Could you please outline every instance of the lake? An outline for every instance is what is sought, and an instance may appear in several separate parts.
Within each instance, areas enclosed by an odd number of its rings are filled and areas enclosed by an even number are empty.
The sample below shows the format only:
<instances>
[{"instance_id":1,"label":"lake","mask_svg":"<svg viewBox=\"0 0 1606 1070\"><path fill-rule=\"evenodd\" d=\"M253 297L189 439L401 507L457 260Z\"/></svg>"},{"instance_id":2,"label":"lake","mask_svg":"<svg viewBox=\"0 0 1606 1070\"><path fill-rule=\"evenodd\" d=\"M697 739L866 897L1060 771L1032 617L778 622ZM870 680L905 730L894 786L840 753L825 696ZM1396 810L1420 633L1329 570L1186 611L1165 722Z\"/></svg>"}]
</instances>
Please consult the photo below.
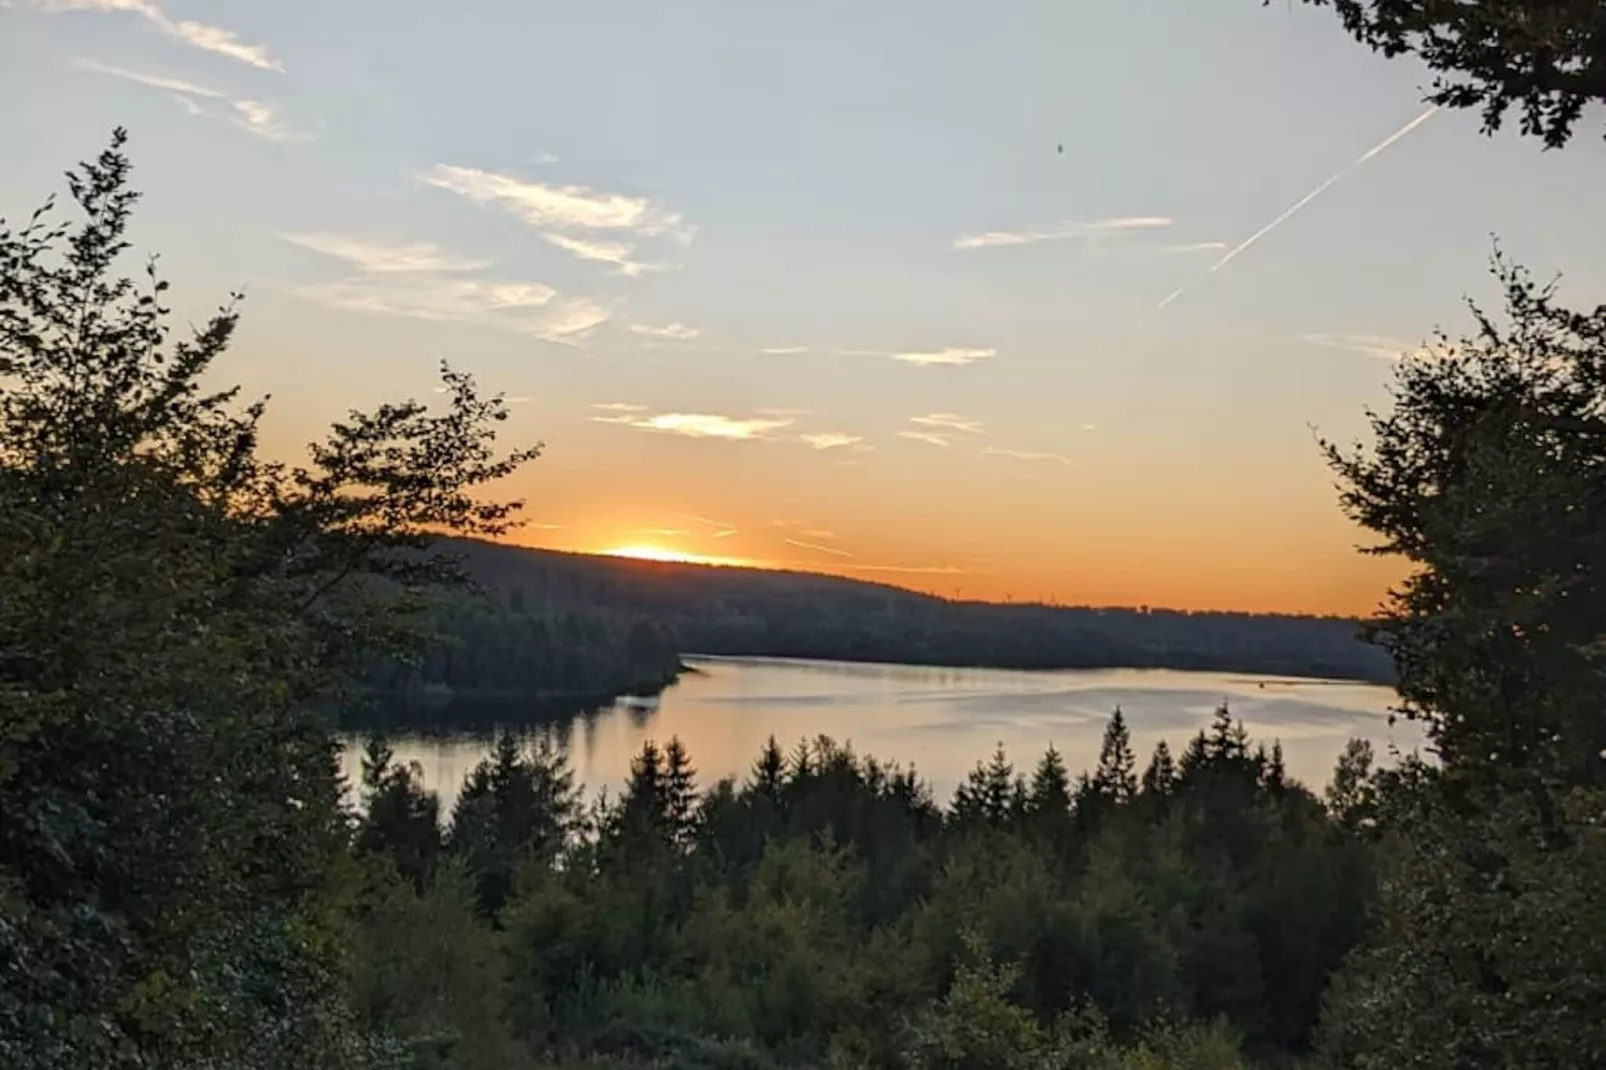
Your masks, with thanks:
<instances>
[{"instance_id":1,"label":"lake","mask_svg":"<svg viewBox=\"0 0 1606 1070\"><path fill-rule=\"evenodd\" d=\"M1109 714L1119 706L1128 721L1141 772L1155 743L1164 738L1177 756L1224 699L1255 741L1281 740L1289 774L1320 790L1347 738L1367 737L1383 760L1393 745L1406 753L1423 745L1420 730L1410 722L1387 723L1393 689L1370 684L1162 670L1025 671L843 663L786 659L697 657L686 660L695 670L655 699L625 699L581 714L502 701L490 709L478 702L463 717L475 725L505 724L531 734L547 734L569 754L578 782L617 794L644 739L666 742L677 735L688 749L704 787L725 776L743 776L771 734L789 751L800 739L826 734L862 753L916 768L944 804L969 770L1002 743L1018 770L1026 773L1051 743L1074 773L1094 766ZM490 733L483 726L477 732L419 735L390 728L397 757L421 766L426 787L439 792L447 813L465 776L490 748ZM360 775L361 738L347 736L343 769L354 784ZM436 719L453 719L454 706L432 712Z\"/></svg>"}]
</instances>

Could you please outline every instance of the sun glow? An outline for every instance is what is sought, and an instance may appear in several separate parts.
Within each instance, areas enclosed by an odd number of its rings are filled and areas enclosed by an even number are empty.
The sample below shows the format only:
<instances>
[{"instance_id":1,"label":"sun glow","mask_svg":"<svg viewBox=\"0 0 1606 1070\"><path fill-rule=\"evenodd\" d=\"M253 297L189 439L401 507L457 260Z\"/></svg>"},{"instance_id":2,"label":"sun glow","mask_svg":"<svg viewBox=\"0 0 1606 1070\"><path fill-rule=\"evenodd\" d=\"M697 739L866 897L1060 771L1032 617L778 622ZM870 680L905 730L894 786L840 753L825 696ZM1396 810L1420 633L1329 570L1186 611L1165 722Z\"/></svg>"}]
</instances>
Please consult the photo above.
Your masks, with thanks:
<instances>
[{"instance_id":1,"label":"sun glow","mask_svg":"<svg viewBox=\"0 0 1606 1070\"><path fill-rule=\"evenodd\" d=\"M735 558L710 556L681 551L653 544L633 544L600 551L605 555L648 561L710 565L735 566L745 565L751 563Z\"/></svg>"}]
</instances>

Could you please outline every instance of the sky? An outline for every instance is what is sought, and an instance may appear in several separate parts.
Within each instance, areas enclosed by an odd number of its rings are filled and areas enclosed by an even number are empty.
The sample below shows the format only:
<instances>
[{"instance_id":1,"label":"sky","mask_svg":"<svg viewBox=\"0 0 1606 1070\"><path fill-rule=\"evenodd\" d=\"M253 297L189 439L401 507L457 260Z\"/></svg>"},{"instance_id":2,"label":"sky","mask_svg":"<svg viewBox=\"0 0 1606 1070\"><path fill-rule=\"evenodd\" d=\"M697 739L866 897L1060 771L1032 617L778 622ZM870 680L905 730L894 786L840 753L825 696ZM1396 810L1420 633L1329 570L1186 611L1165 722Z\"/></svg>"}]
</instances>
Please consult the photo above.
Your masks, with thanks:
<instances>
[{"instance_id":1,"label":"sky","mask_svg":"<svg viewBox=\"0 0 1606 1070\"><path fill-rule=\"evenodd\" d=\"M1492 240L1543 276L1563 272L1563 300L1592 305L1606 297L1606 205L1598 112L1562 153L1509 133L1483 137L1475 114L1424 111L1420 66L1377 58L1346 36L1329 11L1252 0L764 1L747 0L0 0L0 216L24 216L123 124L144 198L132 235L141 251L160 252L180 312L196 321L237 289L246 293L242 331L220 374L272 399L265 446L288 458L348 409L432 394L443 359L510 399L509 443L544 442L544 455L496 492L525 499L528 524L511 537L528 545L828 571L964 598L1364 614L1402 573L1399 563L1357 553L1368 538L1342 515L1316 439L1364 436L1366 407L1384 405L1396 354L1469 321L1463 299L1497 299L1486 269Z\"/></svg>"}]
</instances>

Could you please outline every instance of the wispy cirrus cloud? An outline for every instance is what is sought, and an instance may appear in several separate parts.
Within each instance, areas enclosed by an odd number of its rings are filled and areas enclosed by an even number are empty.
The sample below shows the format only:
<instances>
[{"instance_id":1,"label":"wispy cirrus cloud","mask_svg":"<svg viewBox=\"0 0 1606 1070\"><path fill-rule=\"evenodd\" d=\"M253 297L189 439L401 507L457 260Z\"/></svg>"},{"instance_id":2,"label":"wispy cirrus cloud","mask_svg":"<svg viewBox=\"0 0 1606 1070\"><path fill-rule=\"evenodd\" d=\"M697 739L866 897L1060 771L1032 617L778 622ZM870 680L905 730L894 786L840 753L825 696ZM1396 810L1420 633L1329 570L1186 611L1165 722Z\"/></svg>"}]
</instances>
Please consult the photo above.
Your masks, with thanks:
<instances>
[{"instance_id":1,"label":"wispy cirrus cloud","mask_svg":"<svg viewBox=\"0 0 1606 1070\"><path fill-rule=\"evenodd\" d=\"M491 266L492 260L456 257L447 253L434 243L422 242L407 242L327 232L285 233L279 235L283 240L318 253L345 261L361 271L384 274L403 272L440 272L447 273L476 272Z\"/></svg>"},{"instance_id":2,"label":"wispy cirrus cloud","mask_svg":"<svg viewBox=\"0 0 1606 1070\"><path fill-rule=\"evenodd\" d=\"M1010 449L994 447L989 447L982 450L982 455L1008 458L1030 462L1051 462L1069 466L1074 464L1072 458L1062 454L1051 452Z\"/></svg>"},{"instance_id":3,"label":"wispy cirrus cloud","mask_svg":"<svg viewBox=\"0 0 1606 1070\"><path fill-rule=\"evenodd\" d=\"M715 529L709 537L715 539L722 539L731 537L740 533L738 528L734 524L689 513L681 512L679 515L698 524Z\"/></svg>"},{"instance_id":4,"label":"wispy cirrus cloud","mask_svg":"<svg viewBox=\"0 0 1606 1070\"><path fill-rule=\"evenodd\" d=\"M817 432L801 434L798 439L815 450L830 450L856 446L863 443L863 437L842 432Z\"/></svg>"},{"instance_id":5,"label":"wispy cirrus cloud","mask_svg":"<svg viewBox=\"0 0 1606 1070\"><path fill-rule=\"evenodd\" d=\"M1431 346L1415 345L1391 337L1365 333L1314 333L1301 335L1302 340L1321 347L1353 352L1388 361L1398 361L1407 356L1424 357L1433 355L1439 351Z\"/></svg>"},{"instance_id":6,"label":"wispy cirrus cloud","mask_svg":"<svg viewBox=\"0 0 1606 1070\"><path fill-rule=\"evenodd\" d=\"M682 215L663 209L648 198L615 193L605 193L576 185L558 186L478 169L440 164L422 177L426 184L458 194L475 203L500 208L532 226L596 230L618 230L649 236L684 233L686 228Z\"/></svg>"},{"instance_id":7,"label":"wispy cirrus cloud","mask_svg":"<svg viewBox=\"0 0 1606 1070\"><path fill-rule=\"evenodd\" d=\"M939 574L956 575L965 574L966 570L951 565L931 566L875 565L864 565L842 564L835 567L848 571L858 571L915 574Z\"/></svg>"},{"instance_id":8,"label":"wispy cirrus cloud","mask_svg":"<svg viewBox=\"0 0 1606 1070\"><path fill-rule=\"evenodd\" d=\"M556 290L541 283L506 280L449 278L423 274L398 273L389 275L367 275L298 287L295 292L307 299L341 310L404 317L437 322L460 322L491 326L556 342L574 340L609 319L608 310L582 299L558 301Z\"/></svg>"},{"instance_id":9,"label":"wispy cirrus cloud","mask_svg":"<svg viewBox=\"0 0 1606 1070\"><path fill-rule=\"evenodd\" d=\"M279 142L311 141L311 134L290 125L274 105L247 99L232 100L223 92L186 80L131 70L86 59L77 59L73 65L79 69L120 79L131 83L166 92L194 117L210 114L201 101L228 101L227 118L236 127L264 139Z\"/></svg>"},{"instance_id":10,"label":"wispy cirrus cloud","mask_svg":"<svg viewBox=\"0 0 1606 1070\"><path fill-rule=\"evenodd\" d=\"M787 537L782 540L788 545L838 557L851 558L856 556L848 551L840 548L828 546L802 539Z\"/></svg>"},{"instance_id":11,"label":"wispy cirrus cloud","mask_svg":"<svg viewBox=\"0 0 1606 1070\"><path fill-rule=\"evenodd\" d=\"M934 351L907 351L885 354L894 360L925 367L938 366L963 366L996 357L998 351L994 348L948 348Z\"/></svg>"},{"instance_id":12,"label":"wispy cirrus cloud","mask_svg":"<svg viewBox=\"0 0 1606 1070\"><path fill-rule=\"evenodd\" d=\"M336 281L299 286L293 291L304 298L341 310L442 322L460 322L494 327L570 346L611 317L608 309L584 297L563 297L554 287L535 281L475 276L490 265L490 260L455 256L433 243L402 241L325 232L281 233L284 241L344 262L357 273Z\"/></svg>"},{"instance_id":13,"label":"wispy cirrus cloud","mask_svg":"<svg viewBox=\"0 0 1606 1070\"><path fill-rule=\"evenodd\" d=\"M155 0L33 0L31 7L49 13L57 13L79 11L132 14L142 18L159 31L188 45L267 71L283 72L284 66L271 56L265 47L244 43L234 31L195 21L171 19Z\"/></svg>"},{"instance_id":14,"label":"wispy cirrus cloud","mask_svg":"<svg viewBox=\"0 0 1606 1070\"><path fill-rule=\"evenodd\" d=\"M951 443L950 439L943 435L933 432L902 430L895 433L900 437L940 447L949 447Z\"/></svg>"},{"instance_id":15,"label":"wispy cirrus cloud","mask_svg":"<svg viewBox=\"0 0 1606 1070\"><path fill-rule=\"evenodd\" d=\"M694 340L700 336L701 330L677 322L659 326L643 324L633 324L629 327L632 333L659 340L682 341Z\"/></svg>"},{"instance_id":16,"label":"wispy cirrus cloud","mask_svg":"<svg viewBox=\"0 0 1606 1070\"><path fill-rule=\"evenodd\" d=\"M1019 229L963 234L954 239L952 249L962 250L1029 245L1043 242L1076 239L1094 241L1122 234L1169 227L1174 222L1167 216L1128 216L1089 221L1071 221L1048 224L1035 224Z\"/></svg>"},{"instance_id":17,"label":"wispy cirrus cloud","mask_svg":"<svg viewBox=\"0 0 1606 1070\"><path fill-rule=\"evenodd\" d=\"M802 354L810 352L810 347L806 346L779 346L775 347L767 347L758 349L757 352L766 355L793 355Z\"/></svg>"},{"instance_id":18,"label":"wispy cirrus cloud","mask_svg":"<svg viewBox=\"0 0 1606 1070\"><path fill-rule=\"evenodd\" d=\"M1228 247L1227 243L1220 241L1204 241L1165 246L1163 251L1169 254L1188 254L1192 253L1224 250Z\"/></svg>"},{"instance_id":19,"label":"wispy cirrus cloud","mask_svg":"<svg viewBox=\"0 0 1606 1070\"><path fill-rule=\"evenodd\" d=\"M980 422L954 413L933 413L925 415L910 417L908 421L921 427L940 431L946 431L983 436L987 433Z\"/></svg>"},{"instance_id":20,"label":"wispy cirrus cloud","mask_svg":"<svg viewBox=\"0 0 1606 1070\"><path fill-rule=\"evenodd\" d=\"M590 240L547 231L541 235L544 240L580 259L615 265L621 275L633 278L652 272L673 270L676 265L633 260L635 245L626 242Z\"/></svg>"},{"instance_id":21,"label":"wispy cirrus cloud","mask_svg":"<svg viewBox=\"0 0 1606 1070\"><path fill-rule=\"evenodd\" d=\"M311 134L288 125L275 105L252 100L234 100L233 105L232 122L239 128L264 139L282 143L312 140Z\"/></svg>"},{"instance_id":22,"label":"wispy cirrus cloud","mask_svg":"<svg viewBox=\"0 0 1606 1070\"><path fill-rule=\"evenodd\" d=\"M671 211L647 197L595 190L581 185L555 185L514 175L448 164L438 164L420 177L425 184L457 194L473 203L503 211L540 231L545 241L583 260L612 264L627 278L676 268L674 264L637 259L635 241L594 237L598 232L628 235L635 239L668 236L686 245L696 232L678 212Z\"/></svg>"},{"instance_id":23,"label":"wispy cirrus cloud","mask_svg":"<svg viewBox=\"0 0 1606 1070\"><path fill-rule=\"evenodd\" d=\"M679 435L692 438L737 441L767 439L775 432L792 425L794 421L790 419L767 417L739 418L720 414L667 412L655 413L645 409L621 410L608 415L590 417L595 422L621 425L644 431Z\"/></svg>"},{"instance_id":24,"label":"wispy cirrus cloud","mask_svg":"<svg viewBox=\"0 0 1606 1070\"><path fill-rule=\"evenodd\" d=\"M179 95L181 98L198 97L209 99L221 99L226 96L222 92L181 79L139 72L80 58L72 63L76 68L117 78L151 88L162 90Z\"/></svg>"}]
</instances>

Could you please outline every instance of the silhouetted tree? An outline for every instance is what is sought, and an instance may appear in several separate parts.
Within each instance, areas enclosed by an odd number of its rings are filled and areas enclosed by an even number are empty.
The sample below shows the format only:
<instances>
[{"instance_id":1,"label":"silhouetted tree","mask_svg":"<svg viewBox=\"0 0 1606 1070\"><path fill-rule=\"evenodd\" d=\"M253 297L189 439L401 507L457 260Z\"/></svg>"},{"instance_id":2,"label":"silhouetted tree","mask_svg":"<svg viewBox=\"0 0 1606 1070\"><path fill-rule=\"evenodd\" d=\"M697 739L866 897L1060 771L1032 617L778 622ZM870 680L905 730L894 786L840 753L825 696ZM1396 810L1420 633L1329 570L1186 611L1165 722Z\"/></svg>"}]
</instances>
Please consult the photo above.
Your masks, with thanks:
<instances>
[{"instance_id":1,"label":"silhouetted tree","mask_svg":"<svg viewBox=\"0 0 1606 1070\"><path fill-rule=\"evenodd\" d=\"M425 887L442 845L439 798L436 794L422 789L422 771L416 766L396 766L393 751L381 736L372 736L366 741L361 770L363 813L354 844L359 854L383 855L394 863L398 873L420 891Z\"/></svg>"},{"instance_id":2,"label":"silhouetted tree","mask_svg":"<svg viewBox=\"0 0 1606 1070\"><path fill-rule=\"evenodd\" d=\"M1345 511L1381 539L1376 552L1402 556L1415 570L1389 597L1373 632L1399 663L1405 714L1422 720L1439 755L1451 768L1472 765L1543 770L1573 782L1606 784L1606 661L1606 539L1606 324L1606 305L1580 313L1557 305L1554 286L1541 286L1496 253L1492 271L1505 293L1505 323L1473 306L1478 332L1456 344L1443 337L1433 353L1409 356L1396 368L1392 408L1370 416L1375 444L1346 451L1327 444L1328 459L1340 478Z\"/></svg>"},{"instance_id":3,"label":"silhouetted tree","mask_svg":"<svg viewBox=\"0 0 1606 1070\"><path fill-rule=\"evenodd\" d=\"M1333 7L1352 36L1385 56L1415 55L1437 74L1428 101L1456 109L1481 107L1485 132L1497 131L1510 108L1519 109L1522 133L1543 138L1547 147L1564 146L1586 105L1606 102L1606 10L1595 0L1304 0L1311 5Z\"/></svg>"}]
</instances>

